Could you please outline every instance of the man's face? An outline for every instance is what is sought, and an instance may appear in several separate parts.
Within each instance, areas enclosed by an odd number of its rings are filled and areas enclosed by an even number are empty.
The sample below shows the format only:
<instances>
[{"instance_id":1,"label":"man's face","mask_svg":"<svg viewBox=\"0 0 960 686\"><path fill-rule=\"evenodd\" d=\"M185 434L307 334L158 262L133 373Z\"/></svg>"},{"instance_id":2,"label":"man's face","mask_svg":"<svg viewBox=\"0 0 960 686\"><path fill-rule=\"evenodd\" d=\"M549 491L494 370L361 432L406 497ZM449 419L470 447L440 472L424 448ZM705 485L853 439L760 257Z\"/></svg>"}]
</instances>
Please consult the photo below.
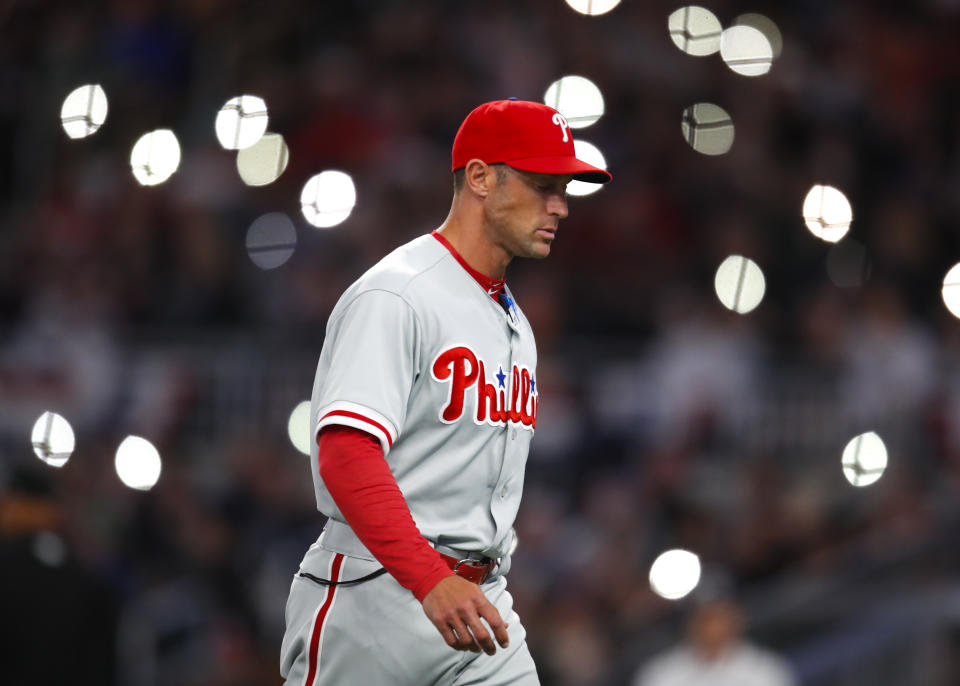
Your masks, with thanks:
<instances>
[{"instance_id":1,"label":"man's face","mask_svg":"<svg viewBox=\"0 0 960 686\"><path fill-rule=\"evenodd\" d=\"M691 642L698 652L706 659L715 659L722 655L726 650L741 637L741 620L739 608L729 601L715 601L700 608L695 612L690 622L689 631Z\"/></svg>"},{"instance_id":2,"label":"man's face","mask_svg":"<svg viewBox=\"0 0 960 686\"><path fill-rule=\"evenodd\" d=\"M524 172L501 164L497 184L485 203L485 225L492 241L512 257L544 258L548 255L557 230L559 220L567 216L566 186L572 179L572 174L559 175Z\"/></svg>"}]
</instances>

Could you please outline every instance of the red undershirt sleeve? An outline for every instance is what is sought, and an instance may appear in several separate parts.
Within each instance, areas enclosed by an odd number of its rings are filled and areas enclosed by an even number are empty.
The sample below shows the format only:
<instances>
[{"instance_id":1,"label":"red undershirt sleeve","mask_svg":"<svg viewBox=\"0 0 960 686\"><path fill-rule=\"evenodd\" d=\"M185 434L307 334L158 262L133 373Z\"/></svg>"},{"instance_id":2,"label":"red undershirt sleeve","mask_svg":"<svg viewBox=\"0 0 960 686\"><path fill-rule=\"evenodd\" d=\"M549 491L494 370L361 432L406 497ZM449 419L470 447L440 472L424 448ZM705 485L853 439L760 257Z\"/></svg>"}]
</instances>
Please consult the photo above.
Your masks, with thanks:
<instances>
[{"instance_id":1,"label":"red undershirt sleeve","mask_svg":"<svg viewBox=\"0 0 960 686\"><path fill-rule=\"evenodd\" d=\"M340 425L332 425L324 428L318 437L318 458L320 474L331 496L348 524L360 540L395 579L421 601L438 582L453 573L441 557L420 534L401 491L384 457L383 450L377 438L362 430Z\"/></svg>"}]
</instances>

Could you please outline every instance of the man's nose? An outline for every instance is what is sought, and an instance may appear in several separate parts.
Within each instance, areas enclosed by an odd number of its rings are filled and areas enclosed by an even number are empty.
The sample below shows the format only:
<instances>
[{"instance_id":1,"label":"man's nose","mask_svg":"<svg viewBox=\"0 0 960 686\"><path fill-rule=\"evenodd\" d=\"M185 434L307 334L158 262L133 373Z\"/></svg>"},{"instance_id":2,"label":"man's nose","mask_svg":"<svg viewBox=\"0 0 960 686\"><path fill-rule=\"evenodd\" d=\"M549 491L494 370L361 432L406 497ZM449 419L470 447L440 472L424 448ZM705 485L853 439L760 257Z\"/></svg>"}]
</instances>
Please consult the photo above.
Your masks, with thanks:
<instances>
[{"instance_id":1,"label":"man's nose","mask_svg":"<svg viewBox=\"0 0 960 686\"><path fill-rule=\"evenodd\" d=\"M549 197L547 206L548 212L551 216L556 216L561 219L565 218L568 214L568 210L567 199L565 193L554 193Z\"/></svg>"}]
</instances>

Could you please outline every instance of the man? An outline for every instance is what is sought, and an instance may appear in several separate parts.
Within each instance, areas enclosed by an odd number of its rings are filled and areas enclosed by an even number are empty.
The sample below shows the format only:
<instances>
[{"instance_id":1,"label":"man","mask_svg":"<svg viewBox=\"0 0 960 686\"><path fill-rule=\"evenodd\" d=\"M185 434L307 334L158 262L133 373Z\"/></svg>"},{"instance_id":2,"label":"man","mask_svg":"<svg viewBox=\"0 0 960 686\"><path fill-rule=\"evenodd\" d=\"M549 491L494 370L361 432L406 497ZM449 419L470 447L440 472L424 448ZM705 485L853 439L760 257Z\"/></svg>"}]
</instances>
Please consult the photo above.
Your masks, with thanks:
<instances>
[{"instance_id":1,"label":"man","mask_svg":"<svg viewBox=\"0 0 960 686\"><path fill-rule=\"evenodd\" d=\"M307 553L290 589L280 668L287 684L361 686L385 684L539 684L505 581L528 448L535 427L539 399L534 338L530 326L505 283L505 269L514 257L546 258L566 210L565 187L572 178L603 184L611 175L576 158L567 121L556 111L539 103L507 100L485 103L466 116L455 138L451 155L455 189L451 210L441 227L394 250L347 289L330 315L313 391L311 412L317 434L311 464L319 510L329 517L323 533Z\"/></svg>"},{"instance_id":2,"label":"man","mask_svg":"<svg viewBox=\"0 0 960 686\"><path fill-rule=\"evenodd\" d=\"M686 640L676 647L651 659L636 675L633 686L700 686L707 683L713 686L796 686L797 679L790 665L780 655L752 643L744 637L742 612L738 604L731 598L720 596L706 599L696 606L688 620Z\"/></svg>"}]
</instances>

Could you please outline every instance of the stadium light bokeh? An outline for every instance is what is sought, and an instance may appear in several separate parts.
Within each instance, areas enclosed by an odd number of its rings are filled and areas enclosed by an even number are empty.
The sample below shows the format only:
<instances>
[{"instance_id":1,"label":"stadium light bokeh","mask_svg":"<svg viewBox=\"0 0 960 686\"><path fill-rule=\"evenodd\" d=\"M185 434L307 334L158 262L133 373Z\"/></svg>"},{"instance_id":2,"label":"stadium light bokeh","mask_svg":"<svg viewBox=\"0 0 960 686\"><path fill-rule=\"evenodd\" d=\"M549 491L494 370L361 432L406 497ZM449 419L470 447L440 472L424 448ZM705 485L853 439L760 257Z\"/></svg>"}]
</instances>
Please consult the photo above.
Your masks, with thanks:
<instances>
[{"instance_id":1,"label":"stadium light bokeh","mask_svg":"<svg viewBox=\"0 0 960 686\"><path fill-rule=\"evenodd\" d=\"M83 138L93 134L104 124L108 113L108 100L102 87L98 84L89 84L78 87L65 97L61 110L61 121L63 129L70 138L75 139Z\"/></svg>"},{"instance_id":2,"label":"stadium light bokeh","mask_svg":"<svg viewBox=\"0 0 960 686\"><path fill-rule=\"evenodd\" d=\"M712 103L698 103L684 109L681 119L681 131L686 142L695 150L703 154L713 156L725 154L731 149L735 135L735 127L729 114L721 107Z\"/></svg>"},{"instance_id":3,"label":"stadium light bokeh","mask_svg":"<svg viewBox=\"0 0 960 686\"><path fill-rule=\"evenodd\" d=\"M593 144L589 142L581 140L575 140L574 143L576 156L580 159L599 168L606 169L606 161L601 151ZM600 190L603 186L603 184L572 180L567 187L567 193L572 196L584 196L592 194Z\"/></svg>"},{"instance_id":4,"label":"stadium light bokeh","mask_svg":"<svg viewBox=\"0 0 960 686\"><path fill-rule=\"evenodd\" d=\"M286 169L289 161L289 148L282 134L268 132L263 134L253 145L241 149L237 152L236 165L239 176L244 183L249 186L263 186L272 183L278 179Z\"/></svg>"},{"instance_id":5,"label":"stadium light bokeh","mask_svg":"<svg viewBox=\"0 0 960 686\"><path fill-rule=\"evenodd\" d=\"M814 185L804 199L802 213L806 226L813 235L827 242L836 243L846 235L850 228L853 218L852 206L846 196L839 190L834 187L826 185Z\"/></svg>"},{"instance_id":6,"label":"stadium light bokeh","mask_svg":"<svg viewBox=\"0 0 960 686\"><path fill-rule=\"evenodd\" d=\"M763 75L769 72L773 59L773 49L769 40L763 32L751 26L743 25L736 25L723 30L720 39L720 53L723 60L728 67L736 73L744 76L753 77Z\"/></svg>"},{"instance_id":7,"label":"stadium light bokeh","mask_svg":"<svg viewBox=\"0 0 960 686\"><path fill-rule=\"evenodd\" d=\"M181 151L179 142L174 132L168 129L158 129L145 134L138 139L131 151L130 162L131 168L135 178L141 185L150 186L161 184L168 180L178 168L181 160Z\"/></svg>"},{"instance_id":8,"label":"stadium light bokeh","mask_svg":"<svg viewBox=\"0 0 960 686\"><path fill-rule=\"evenodd\" d=\"M246 148L256 143L266 131L269 121L268 109L265 102L262 98L252 95L241 95L230 99L221 108L217 114L215 121L215 133L219 142L224 149L236 150Z\"/></svg>"},{"instance_id":9,"label":"stadium light bokeh","mask_svg":"<svg viewBox=\"0 0 960 686\"><path fill-rule=\"evenodd\" d=\"M577 75L567 75L551 83L544 96L544 103L557 110L563 115L571 129L584 128L596 123L603 114L605 107L602 91L590 80L585 77Z\"/></svg>"},{"instance_id":10,"label":"stadium light bokeh","mask_svg":"<svg viewBox=\"0 0 960 686\"><path fill-rule=\"evenodd\" d=\"M115 470L118 477L127 487L137 490L149 490L154 487L159 479L162 469L162 462L158 451L154 445L145 438L131 435L126 437L118 447L115 456Z\"/></svg>"},{"instance_id":11,"label":"stadium light bokeh","mask_svg":"<svg viewBox=\"0 0 960 686\"><path fill-rule=\"evenodd\" d=\"M715 293L724 307L740 314L745 314L756 308L762 300L765 294L766 284L762 270L756 263L748 258L738 255L730 255L721 264L716 271L714 281Z\"/></svg>"},{"instance_id":12,"label":"stadium light bokeh","mask_svg":"<svg viewBox=\"0 0 960 686\"><path fill-rule=\"evenodd\" d=\"M878 434L872 431L858 435L849 441L842 454L842 469L845 477L849 483L856 487L863 487L871 485L880 479L887 467L888 461L888 456L885 444Z\"/></svg>"},{"instance_id":13,"label":"stadium light bokeh","mask_svg":"<svg viewBox=\"0 0 960 686\"><path fill-rule=\"evenodd\" d=\"M668 29L671 40L680 50L689 55L699 57L710 55L720 51L720 39L722 31L722 25L714 13L707 9L699 6L688 6L677 9L668 16Z\"/></svg>"},{"instance_id":14,"label":"stadium light bokeh","mask_svg":"<svg viewBox=\"0 0 960 686\"><path fill-rule=\"evenodd\" d=\"M586 15L593 16L601 15L610 11L620 4L621 0L565 0L567 5L579 13Z\"/></svg>"},{"instance_id":15,"label":"stadium light bokeh","mask_svg":"<svg viewBox=\"0 0 960 686\"><path fill-rule=\"evenodd\" d=\"M34 536L31 545L32 552L37 559L48 567L56 568L61 566L66 562L68 555L68 549L62 537L50 531L41 531Z\"/></svg>"},{"instance_id":16,"label":"stadium light bokeh","mask_svg":"<svg viewBox=\"0 0 960 686\"><path fill-rule=\"evenodd\" d=\"M300 452L306 455L310 454L311 431L310 420L310 400L304 400L296 405L289 417L287 426L289 439L295 448Z\"/></svg>"},{"instance_id":17,"label":"stadium light bokeh","mask_svg":"<svg viewBox=\"0 0 960 686\"><path fill-rule=\"evenodd\" d=\"M944 278L942 284L941 295L944 303L950 313L955 317L960 318L960 263L957 263L949 269Z\"/></svg>"},{"instance_id":18,"label":"stadium light bokeh","mask_svg":"<svg viewBox=\"0 0 960 686\"><path fill-rule=\"evenodd\" d=\"M292 221L284 212L271 212L260 216L252 222L247 231L245 243L248 255L253 263L262 270L270 270L279 267L288 261L296 249L297 239L296 229Z\"/></svg>"},{"instance_id":19,"label":"stadium light bokeh","mask_svg":"<svg viewBox=\"0 0 960 686\"><path fill-rule=\"evenodd\" d=\"M651 588L657 595L669 600L678 600L686 596L694 590L699 583L701 575L701 565L699 557L695 553L682 549L671 549L660 554L651 565L649 572L649 580Z\"/></svg>"},{"instance_id":20,"label":"stadium light bokeh","mask_svg":"<svg viewBox=\"0 0 960 686\"><path fill-rule=\"evenodd\" d=\"M356 190L352 177L347 173L336 170L327 170L310 178L304 186L301 195L301 207L304 216L309 223L319 228L331 228L345 221L351 213L356 203Z\"/></svg>"},{"instance_id":21,"label":"stadium light bokeh","mask_svg":"<svg viewBox=\"0 0 960 686\"><path fill-rule=\"evenodd\" d=\"M48 465L59 468L66 464L75 449L75 434L69 422L62 416L51 411L45 411L36 421L31 432L31 441L35 455Z\"/></svg>"},{"instance_id":22,"label":"stadium light bokeh","mask_svg":"<svg viewBox=\"0 0 960 686\"><path fill-rule=\"evenodd\" d=\"M782 35L779 28L773 20L763 14L755 13L746 13L736 17L731 24L749 26L758 30L763 33L770 45L772 50L772 56L775 61L782 54L783 42Z\"/></svg>"}]
</instances>

